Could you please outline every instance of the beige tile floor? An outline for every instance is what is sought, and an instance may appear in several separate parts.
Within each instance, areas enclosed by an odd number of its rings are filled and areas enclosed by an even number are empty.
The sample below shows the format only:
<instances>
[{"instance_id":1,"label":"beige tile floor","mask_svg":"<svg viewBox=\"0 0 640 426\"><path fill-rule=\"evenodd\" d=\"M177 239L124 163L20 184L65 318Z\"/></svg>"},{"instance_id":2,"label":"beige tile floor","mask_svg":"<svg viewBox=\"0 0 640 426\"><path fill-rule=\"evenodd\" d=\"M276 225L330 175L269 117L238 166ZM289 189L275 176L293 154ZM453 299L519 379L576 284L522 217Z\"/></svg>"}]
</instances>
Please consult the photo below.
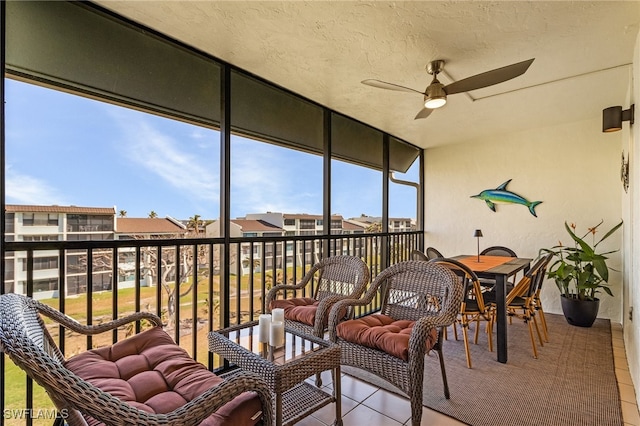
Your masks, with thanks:
<instances>
[{"instance_id":1,"label":"beige tile floor","mask_svg":"<svg viewBox=\"0 0 640 426\"><path fill-rule=\"evenodd\" d=\"M405 425L410 424L410 404L408 400L398 395L376 387L348 375L343 375L341 380L342 388L342 413L344 426L382 426ZM635 393L629 372L624 346L621 324L612 324L612 340L614 352L614 363L620 391L623 418L625 426L640 426L640 416L638 410ZM323 426L332 425L335 418L335 404L329 404L298 423L295 424L299 426ZM424 407L421 425L440 426L465 426L463 423ZM323 383L331 385L331 376L326 371L323 375Z\"/></svg>"},{"instance_id":2,"label":"beige tile floor","mask_svg":"<svg viewBox=\"0 0 640 426\"><path fill-rule=\"evenodd\" d=\"M612 343L613 347L615 368L621 399L621 407L625 426L640 426L640 419L635 392L629 371L624 346L622 327L621 325L612 323Z\"/></svg>"}]
</instances>

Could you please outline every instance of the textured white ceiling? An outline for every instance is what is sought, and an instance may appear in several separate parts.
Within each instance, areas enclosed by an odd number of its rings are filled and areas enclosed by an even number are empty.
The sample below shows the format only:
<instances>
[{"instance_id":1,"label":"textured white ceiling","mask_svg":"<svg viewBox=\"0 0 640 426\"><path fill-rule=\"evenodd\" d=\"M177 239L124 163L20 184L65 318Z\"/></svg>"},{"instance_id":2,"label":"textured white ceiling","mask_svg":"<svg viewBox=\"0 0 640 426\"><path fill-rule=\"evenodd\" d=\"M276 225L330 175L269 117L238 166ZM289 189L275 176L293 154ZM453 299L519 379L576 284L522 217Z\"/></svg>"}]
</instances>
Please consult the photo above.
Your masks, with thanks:
<instances>
[{"instance_id":1,"label":"textured white ceiling","mask_svg":"<svg viewBox=\"0 0 640 426\"><path fill-rule=\"evenodd\" d=\"M423 1L401 2L373 1L120 1L98 0L98 4L328 107L425 148L498 134L598 117L604 107L624 104L632 73L633 50L640 25L640 1L513 1ZM380 89L360 84L363 79L374 78L423 91L432 79L424 69L429 60L444 59L446 74L455 80L531 58L536 59L525 74L510 81L466 94L450 95L446 106L422 120L413 120L422 105L422 95ZM450 80L441 73L439 80L446 85Z\"/></svg>"}]
</instances>

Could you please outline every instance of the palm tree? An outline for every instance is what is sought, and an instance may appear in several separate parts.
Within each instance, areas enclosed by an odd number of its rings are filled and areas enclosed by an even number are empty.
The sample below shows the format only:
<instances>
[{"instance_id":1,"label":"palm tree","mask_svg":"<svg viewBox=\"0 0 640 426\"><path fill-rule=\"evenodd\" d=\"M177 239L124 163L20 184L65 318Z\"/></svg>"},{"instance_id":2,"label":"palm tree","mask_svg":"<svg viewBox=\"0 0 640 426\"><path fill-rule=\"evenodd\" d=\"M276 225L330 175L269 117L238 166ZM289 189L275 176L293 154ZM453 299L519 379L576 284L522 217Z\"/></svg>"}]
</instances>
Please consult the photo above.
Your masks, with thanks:
<instances>
[{"instance_id":1,"label":"palm tree","mask_svg":"<svg viewBox=\"0 0 640 426\"><path fill-rule=\"evenodd\" d=\"M197 236L200 232L200 226L201 222L200 218L201 216L197 214L195 214L195 215L189 218L189 221L187 225L187 229L194 230Z\"/></svg>"},{"instance_id":2,"label":"palm tree","mask_svg":"<svg viewBox=\"0 0 640 426\"><path fill-rule=\"evenodd\" d=\"M148 216L150 218L157 218L157 216L158 216L156 212L152 210L152 212L151 210Z\"/></svg>"},{"instance_id":3,"label":"palm tree","mask_svg":"<svg viewBox=\"0 0 640 426\"><path fill-rule=\"evenodd\" d=\"M366 233L381 233L382 231L382 223L380 222L374 222L367 226L367 228L365 230Z\"/></svg>"},{"instance_id":4,"label":"palm tree","mask_svg":"<svg viewBox=\"0 0 640 426\"><path fill-rule=\"evenodd\" d=\"M261 264L260 259L254 258L251 266L253 271L257 270L260 266ZM251 259L247 257L242 260L242 266L247 269L250 265L251 261Z\"/></svg>"},{"instance_id":5,"label":"palm tree","mask_svg":"<svg viewBox=\"0 0 640 426\"><path fill-rule=\"evenodd\" d=\"M127 211L125 210L120 210L119 212L119 216L122 217L126 217L127 215Z\"/></svg>"}]
</instances>

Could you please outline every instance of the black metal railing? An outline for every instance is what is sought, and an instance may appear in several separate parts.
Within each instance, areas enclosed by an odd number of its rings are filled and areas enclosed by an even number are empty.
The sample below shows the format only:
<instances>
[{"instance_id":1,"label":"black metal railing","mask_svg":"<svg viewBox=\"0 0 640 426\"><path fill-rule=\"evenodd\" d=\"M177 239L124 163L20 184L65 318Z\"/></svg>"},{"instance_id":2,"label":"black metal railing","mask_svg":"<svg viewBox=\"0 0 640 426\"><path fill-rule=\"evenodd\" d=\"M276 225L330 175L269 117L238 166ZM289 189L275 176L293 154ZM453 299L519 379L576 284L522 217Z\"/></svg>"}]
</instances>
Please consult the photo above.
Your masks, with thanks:
<instances>
[{"instance_id":1,"label":"black metal railing","mask_svg":"<svg viewBox=\"0 0 640 426\"><path fill-rule=\"evenodd\" d=\"M297 282L321 258L337 255L353 255L362 258L369 266L373 278L386 266L410 258L411 250L422 248L422 232L417 232L334 235L276 236L249 238L212 238L74 241L5 242L5 264L4 291L20 293L36 298L87 325L113 320L138 311L151 311L162 318L165 328L192 357L214 369L220 367L217 360L208 352L207 333L216 329L253 320L264 310L265 295L274 284ZM28 416L43 409L53 409L53 403L4 354L0 363L3 387L0 410L23 410L27 415L16 424L49 424ZM146 324L137 323L114 331L108 335L82 337L53 324L48 329L67 358L81 351L110 344L141 331ZM357 317L379 310L379 300L356 312ZM2 423L9 422L3 414ZM47 262L35 261L47 257ZM310 295L315 288L307 288Z\"/></svg>"}]
</instances>

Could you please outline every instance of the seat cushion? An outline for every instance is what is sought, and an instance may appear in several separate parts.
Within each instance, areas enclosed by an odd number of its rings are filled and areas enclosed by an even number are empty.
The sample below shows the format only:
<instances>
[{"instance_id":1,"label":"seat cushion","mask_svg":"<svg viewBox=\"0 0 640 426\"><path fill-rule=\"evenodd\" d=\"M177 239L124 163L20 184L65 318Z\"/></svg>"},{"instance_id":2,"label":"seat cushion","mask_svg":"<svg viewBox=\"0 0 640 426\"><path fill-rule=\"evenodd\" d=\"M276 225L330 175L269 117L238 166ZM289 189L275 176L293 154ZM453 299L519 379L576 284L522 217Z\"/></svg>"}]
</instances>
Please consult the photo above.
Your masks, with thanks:
<instances>
[{"instance_id":1,"label":"seat cushion","mask_svg":"<svg viewBox=\"0 0 640 426\"><path fill-rule=\"evenodd\" d=\"M175 344L172 338L160 327L155 327L109 346L90 350L72 357L65 362L65 367L102 390L139 409L152 413L168 413L194 399L209 389L219 384L224 380L210 371L202 364L192 359L185 350ZM245 392L226 404L200 424L203 425L254 425L259 420L250 420L261 409L261 402L254 392ZM101 424L92 418L86 418L90 425Z\"/></svg>"},{"instance_id":2,"label":"seat cushion","mask_svg":"<svg viewBox=\"0 0 640 426\"><path fill-rule=\"evenodd\" d=\"M283 308L285 319L291 320L313 326L315 322L315 317L318 307L319 301L312 298L304 297L298 298L273 300L270 307L272 310L276 308ZM325 325L328 320L327 318L325 321Z\"/></svg>"},{"instance_id":3,"label":"seat cushion","mask_svg":"<svg viewBox=\"0 0 640 426\"><path fill-rule=\"evenodd\" d=\"M338 337L346 341L368 347L380 350L408 362L408 356L409 338L415 322L408 320L396 320L388 316L380 314L372 314L357 319L345 321L339 324L336 329ZM437 341L438 333L436 329L432 329L429 334L426 344L426 350L429 351L434 346Z\"/></svg>"}]
</instances>

